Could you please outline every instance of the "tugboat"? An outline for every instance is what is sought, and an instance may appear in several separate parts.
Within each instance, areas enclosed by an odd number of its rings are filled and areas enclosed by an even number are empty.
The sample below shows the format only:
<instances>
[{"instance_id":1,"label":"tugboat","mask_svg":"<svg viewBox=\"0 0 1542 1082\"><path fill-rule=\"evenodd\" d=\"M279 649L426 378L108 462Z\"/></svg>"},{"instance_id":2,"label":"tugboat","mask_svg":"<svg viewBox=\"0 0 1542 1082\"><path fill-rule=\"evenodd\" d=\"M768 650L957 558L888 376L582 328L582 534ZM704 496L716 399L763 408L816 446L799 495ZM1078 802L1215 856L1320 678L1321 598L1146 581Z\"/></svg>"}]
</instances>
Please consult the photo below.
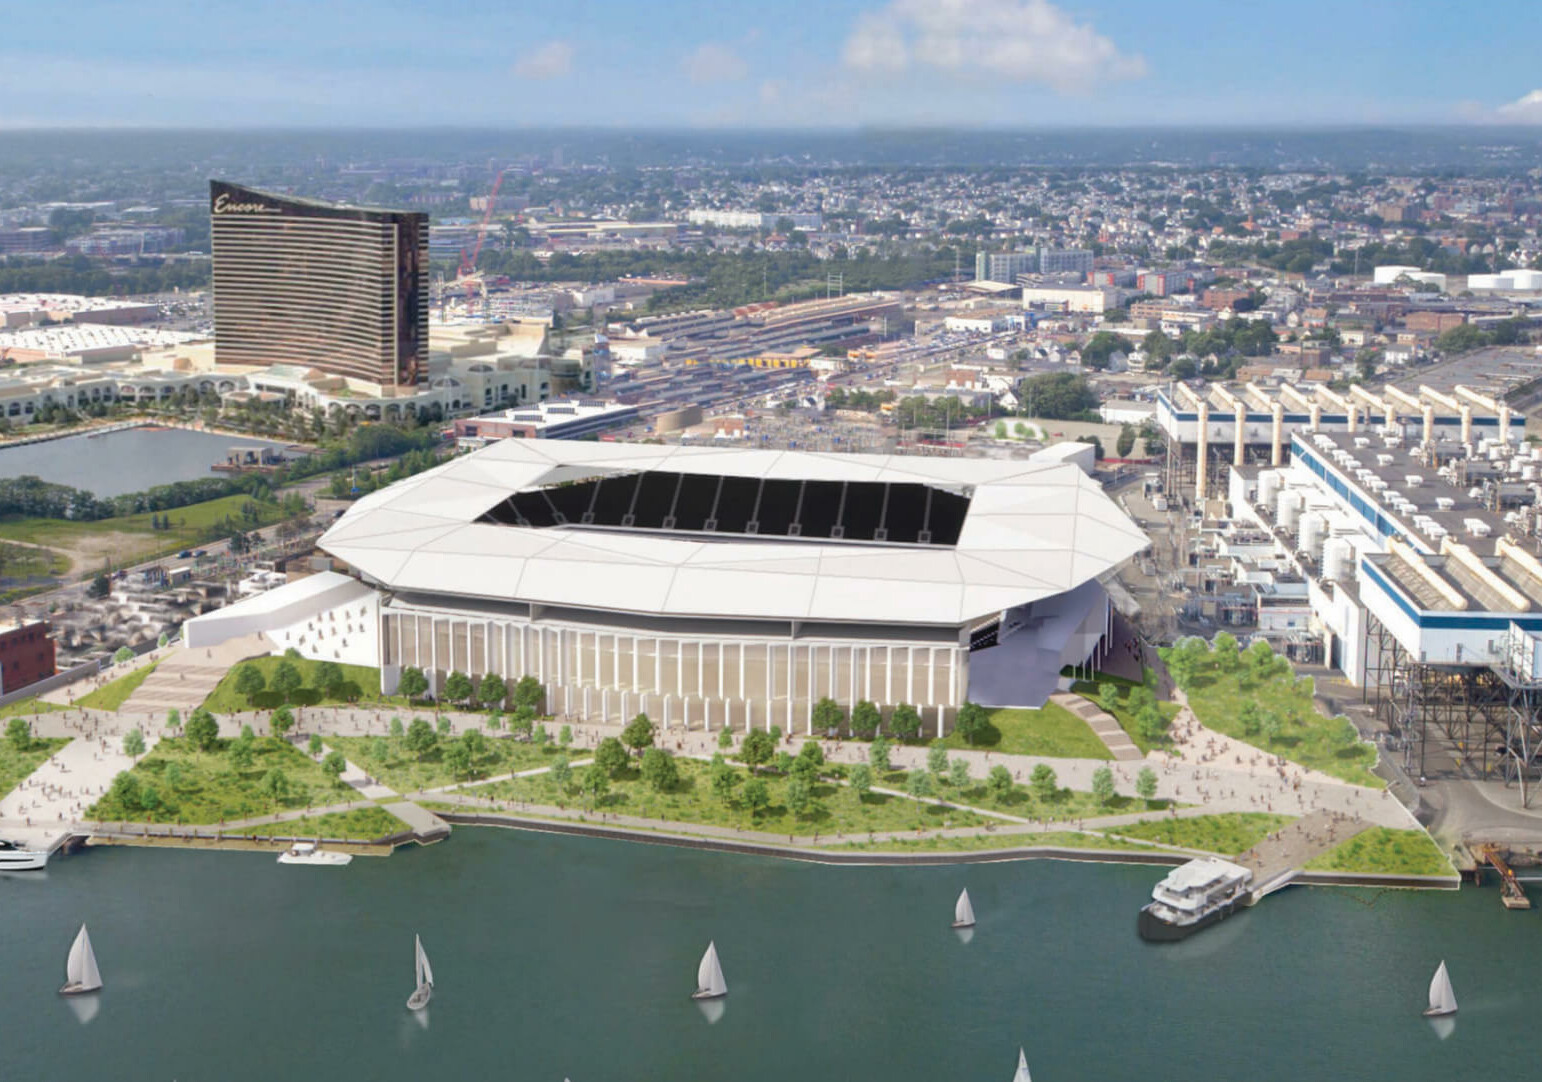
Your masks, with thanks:
<instances>
[{"instance_id":1,"label":"tugboat","mask_svg":"<svg viewBox=\"0 0 1542 1082\"><path fill-rule=\"evenodd\" d=\"M1138 932L1144 940L1159 942L1180 940L1227 917L1247 900L1252 880L1252 871L1237 864L1217 858L1199 858L1172 870L1152 891L1153 900L1139 911Z\"/></svg>"}]
</instances>

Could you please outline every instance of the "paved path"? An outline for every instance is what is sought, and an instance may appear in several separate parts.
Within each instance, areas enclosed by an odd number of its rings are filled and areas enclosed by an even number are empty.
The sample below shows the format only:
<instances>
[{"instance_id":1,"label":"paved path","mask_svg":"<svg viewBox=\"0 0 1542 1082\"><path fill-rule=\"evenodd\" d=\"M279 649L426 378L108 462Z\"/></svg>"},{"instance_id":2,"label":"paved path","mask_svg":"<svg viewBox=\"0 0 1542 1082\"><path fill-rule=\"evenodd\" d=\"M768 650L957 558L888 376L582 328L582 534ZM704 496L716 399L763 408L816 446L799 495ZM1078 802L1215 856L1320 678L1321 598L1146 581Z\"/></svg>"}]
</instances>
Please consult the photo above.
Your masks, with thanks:
<instances>
[{"instance_id":1,"label":"paved path","mask_svg":"<svg viewBox=\"0 0 1542 1082\"><path fill-rule=\"evenodd\" d=\"M1307 863L1372 826L1371 822L1320 810L1311 813L1273 833L1236 858L1236 862L1253 871L1253 884L1256 889L1266 889L1289 873L1301 870Z\"/></svg>"},{"instance_id":2,"label":"paved path","mask_svg":"<svg viewBox=\"0 0 1542 1082\"><path fill-rule=\"evenodd\" d=\"M1110 715L1084 696L1067 692L1058 692L1050 695L1050 700L1072 713L1085 722L1112 753L1116 761L1138 761L1145 757L1114 716Z\"/></svg>"},{"instance_id":3,"label":"paved path","mask_svg":"<svg viewBox=\"0 0 1542 1082\"><path fill-rule=\"evenodd\" d=\"M124 703L121 711L163 715L174 707L185 715L203 702L236 663L247 658L270 654L271 644L261 633L225 642L216 647L201 649L174 649Z\"/></svg>"}]
</instances>

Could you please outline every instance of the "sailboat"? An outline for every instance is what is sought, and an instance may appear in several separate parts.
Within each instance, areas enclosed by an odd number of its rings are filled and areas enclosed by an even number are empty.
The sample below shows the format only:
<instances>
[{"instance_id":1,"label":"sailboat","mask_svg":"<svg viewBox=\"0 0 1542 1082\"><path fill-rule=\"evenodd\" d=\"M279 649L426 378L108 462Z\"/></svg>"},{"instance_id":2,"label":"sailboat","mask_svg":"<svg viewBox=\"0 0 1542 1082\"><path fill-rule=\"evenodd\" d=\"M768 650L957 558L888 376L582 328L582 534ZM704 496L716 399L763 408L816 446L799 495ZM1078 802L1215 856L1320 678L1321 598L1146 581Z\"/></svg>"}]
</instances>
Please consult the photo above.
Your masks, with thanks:
<instances>
[{"instance_id":1,"label":"sailboat","mask_svg":"<svg viewBox=\"0 0 1542 1082\"><path fill-rule=\"evenodd\" d=\"M415 972L416 988L406 1003L410 1010L420 1010L429 1003L433 990L434 980L430 963L422 946L420 937L415 935Z\"/></svg>"},{"instance_id":2,"label":"sailboat","mask_svg":"<svg viewBox=\"0 0 1542 1082\"><path fill-rule=\"evenodd\" d=\"M75 995L98 991L103 985L86 927L83 923L69 951L66 965L67 981L60 990L60 995Z\"/></svg>"},{"instance_id":3,"label":"sailboat","mask_svg":"<svg viewBox=\"0 0 1542 1082\"><path fill-rule=\"evenodd\" d=\"M1422 1013L1427 1017L1437 1017L1455 1014L1458 1008L1445 963L1442 960L1433 977L1429 989L1429 1007Z\"/></svg>"},{"instance_id":4,"label":"sailboat","mask_svg":"<svg viewBox=\"0 0 1542 1082\"><path fill-rule=\"evenodd\" d=\"M954 918L951 926L956 929L970 928L975 925L976 920L967 889L963 889L956 902Z\"/></svg>"},{"instance_id":5,"label":"sailboat","mask_svg":"<svg viewBox=\"0 0 1542 1082\"><path fill-rule=\"evenodd\" d=\"M691 998L700 1000L714 999L726 996L728 990L722 969L715 948L715 942L710 942L701 960L698 970L698 986Z\"/></svg>"},{"instance_id":6,"label":"sailboat","mask_svg":"<svg viewBox=\"0 0 1542 1082\"><path fill-rule=\"evenodd\" d=\"M1028 1067L1024 1050L1020 1047L1019 1059L1016 1071L1014 1075L1013 1082L1031 1082L1031 1078Z\"/></svg>"}]
</instances>

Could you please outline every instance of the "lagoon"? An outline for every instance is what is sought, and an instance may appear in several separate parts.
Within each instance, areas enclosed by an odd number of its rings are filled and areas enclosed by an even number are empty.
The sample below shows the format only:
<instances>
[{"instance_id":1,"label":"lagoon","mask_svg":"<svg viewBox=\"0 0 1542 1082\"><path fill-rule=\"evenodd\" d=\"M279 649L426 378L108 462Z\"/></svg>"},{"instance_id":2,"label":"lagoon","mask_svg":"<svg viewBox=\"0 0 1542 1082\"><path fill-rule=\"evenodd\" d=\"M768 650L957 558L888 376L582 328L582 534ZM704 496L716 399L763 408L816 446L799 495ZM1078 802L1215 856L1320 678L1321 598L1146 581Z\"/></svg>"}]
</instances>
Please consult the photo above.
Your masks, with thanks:
<instances>
[{"instance_id":1,"label":"lagoon","mask_svg":"<svg viewBox=\"0 0 1542 1082\"><path fill-rule=\"evenodd\" d=\"M336 868L279 867L268 854L98 848L55 860L44 878L0 878L6 956L0 968L0 1031L8 1079L371 1079L732 1080L736 1082L1009 1080L1021 1043L1037 1080L1390 1078L1447 1082L1474 1073L1517 1074L1532 1064L1526 1036L1539 1002L1530 982L1542 961L1542 913L1504 912L1494 891L1420 892L1294 887L1183 944L1151 945L1136 938L1135 914L1162 868L1039 861L926 868L830 867L624 842L460 827L448 842ZM68 946L81 920L88 922L106 984L89 1024L56 995ZM716 940L731 991L714 1025L688 997L707 940ZM1462 1008L1444 1041L1420 1015L1430 973L1446 958ZM414 932L422 935L439 983L422 1026L408 1010ZM966 946L948 926L954 898L967 885L980 923Z\"/></svg>"},{"instance_id":2,"label":"lagoon","mask_svg":"<svg viewBox=\"0 0 1542 1082\"><path fill-rule=\"evenodd\" d=\"M229 449L239 447L284 446L273 441L169 428L143 427L109 432L93 438L84 434L11 447L0 447L0 477L34 475L45 481L84 489L103 499L158 485L213 476L212 465L223 462Z\"/></svg>"}]
</instances>

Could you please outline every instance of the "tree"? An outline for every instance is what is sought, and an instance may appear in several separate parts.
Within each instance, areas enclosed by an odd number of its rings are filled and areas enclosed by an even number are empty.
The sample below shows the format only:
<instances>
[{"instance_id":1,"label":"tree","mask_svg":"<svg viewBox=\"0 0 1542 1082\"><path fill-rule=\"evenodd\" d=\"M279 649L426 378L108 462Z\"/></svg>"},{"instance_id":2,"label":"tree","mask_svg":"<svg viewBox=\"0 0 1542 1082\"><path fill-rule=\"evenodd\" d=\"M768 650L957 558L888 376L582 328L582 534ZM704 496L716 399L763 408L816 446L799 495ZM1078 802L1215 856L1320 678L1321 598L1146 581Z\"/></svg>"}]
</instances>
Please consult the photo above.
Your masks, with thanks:
<instances>
[{"instance_id":1,"label":"tree","mask_svg":"<svg viewBox=\"0 0 1542 1082\"><path fill-rule=\"evenodd\" d=\"M1266 640L1260 639L1252 643L1246 651L1246 663L1253 681L1260 683L1266 682L1274 673L1276 656L1272 648Z\"/></svg>"},{"instance_id":2,"label":"tree","mask_svg":"<svg viewBox=\"0 0 1542 1082\"><path fill-rule=\"evenodd\" d=\"M586 768L582 777L580 786L582 791L589 796L591 808L605 796L609 789L610 774L597 760Z\"/></svg>"},{"instance_id":3,"label":"tree","mask_svg":"<svg viewBox=\"0 0 1542 1082\"><path fill-rule=\"evenodd\" d=\"M1149 767L1143 767L1137 776L1135 787L1137 795L1148 803L1155 798L1157 787L1157 778L1155 772Z\"/></svg>"},{"instance_id":4,"label":"tree","mask_svg":"<svg viewBox=\"0 0 1542 1082\"><path fill-rule=\"evenodd\" d=\"M243 663L237 667L235 678L235 690L244 697L248 705L252 705L255 697L264 691L266 687L266 681L260 669L249 663Z\"/></svg>"},{"instance_id":5,"label":"tree","mask_svg":"<svg viewBox=\"0 0 1542 1082\"><path fill-rule=\"evenodd\" d=\"M679 779L678 768L672 755L666 750L650 746L642 755L640 769L642 780L657 792L664 793L675 787Z\"/></svg>"},{"instance_id":6,"label":"tree","mask_svg":"<svg viewBox=\"0 0 1542 1082\"><path fill-rule=\"evenodd\" d=\"M421 669L414 667L408 667L402 671L398 685L398 691L410 700L422 697L428 691L429 685L427 678Z\"/></svg>"},{"instance_id":7,"label":"tree","mask_svg":"<svg viewBox=\"0 0 1542 1082\"><path fill-rule=\"evenodd\" d=\"M871 743L868 750L868 762L874 771L880 773L887 773L891 770L890 743L880 734Z\"/></svg>"},{"instance_id":8,"label":"tree","mask_svg":"<svg viewBox=\"0 0 1542 1082\"><path fill-rule=\"evenodd\" d=\"M1114 778L1111 769L1105 766L1095 770L1091 778L1092 793L1101 805L1107 805L1113 800L1116 794Z\"/></svg>"},{"instance_id":9,"label":"tree","mask_svg":"<svg viewBox=\"0 0 1542 1082\"><path fill-rule=\"evenodd\" d=\"M731 749L733 744L733 731L726 727L721 730L717 739L717 747L722 751L727 751Z\"/></svg>"},{"instance_id":10,"label":"tree","mask_svg":"<svg viewBox=\"0 0 1542 1082\"><path fill-rule=\"evenodd\" d=\"M24 752L30 749L32 742L32 733L30 723L21 717L13 717L6 725L6 742L15 752Z\"/></svg>"},{"instance_id":11,"label":"tree","mask_svg":"<svg viewBox=\"0 0 1542 1082\"><path fill-rule=\"evenodd\" d=\"M459 671L452 671L448 676L445 683L444 692L445 698L452 702L464 703L471 699L474 689L471 680L466 674Z\"/></svg>"},{"instance_id":12,"label":"tree","mask_svg":"<svg viewBox=\"0 0 1542 1082\"><path fill-rule=\"evenodd\" d=\"M260 784L260 791L271 798L275 805L284 800L289 796L291 789L288 777L283 770L277 767L272 767L264 776Z\"/></svg>"},{"instance_id":13,"label":"tree","mask_svg":"<svg viewBox=\"0 0 1542 1082\"><path fill-rule=\"evenodd\" d=\"M1258 734L1262 721L1262 712L1255 702L1249 700L1243 702L1237 712L1237 720L1245 735L1252 736Z\"/></svg>"},{"instance_id":14,"label":"tree","mask_svg":"<svg viewBox=\"0 0 1542 1082\"><path fill-rule=\"evenodd\" d=\"M948 750L944 742L940 740L932 741L928 749L927 758L927 771L940 780L948 771L949 763Z\"/></svg>"},{"instance_id":15,"label":"tree","mask_svg":"<svg viewBox=\"0 0 1542 1082\"><path fill-rule=\"evenodd\" d=\"M845 713L837 703L830 697L822 697L815 704L812 711L812 722L815 729L823 732L838 731L845 721Z\"/></svg>"},{"instance_id":16,"label":"tree","mask_svg":"<svg viewBox=\"0 0 1542 1082\"><path fill-rule=\"evenodd\" d=\"M726 762L721 754L715 754L711 762L710 771L710 784L715 795L726 805L732 806L734 792L739 780L739 774L731 765Z\"/></svg>"},{"instance_id":17,"label":"tree","mask_svg":"<svg viewBox=\"0 0 1542 1082\"><path fill-rule=\"evenodd\" d=\"M113 780L108 792L108 799L118 809L125 812L132 812L140 810L142 793L138 778L132 773L126 771L118 774Z\"/></svg>"},{"instance_id":18,"label":"tree","mask_svg":"<svg viewBox=\"0 0 1542 1082\"><path fill-rule=\"evenodd\" d=\"M1212 653L1219 668L1224 672L1231 672L1236 666L1239 659L1239 651L1237 639L1227 632L1220 632L1215 636L1212 649Z\"/></svg>"},{"instance_id":19,"label":"tree","mask_svg":"<svg viewBox=\"0 0 1542 1082\"><path fill-rule=\"evenodd\" d=\"M572 768L566 755L559 755L551 766L549 772L553 785L559 795L565 795L571 782L572 774Z\"/></svg>"},{"instance_id":20,"label":"tree","mask_svg":"<svg viewBox=\"0 0 1542 1082\"><path fill-rule=\"evenodd\" d=\"M1260 731L1266 742L1272 744L1278 742L1283 735L1284 726L1281 718L1273 711L1266 711L1263 716L1260 727Z\"/></svg>"},{"instance_id":21,"label":"tree","mask_svg":"<svg viewBox=\"0 0 1542 1082\"><path fill-rule=\"evenodd\" d=\"M448 717L441 715L437 715L435 725L436 731L439 737L448 739L452 734L453 730L453 725Z\"/></svg>"},{"instance_id":22,"label":"tree","mask_svg":"<svg viewBox=\"0 0 1542 1082\"><path fill-rule=\"evenodd\" d=\"M244 736L230 742L228 749L228 755L233 767L238 771L244 771L251 768L255 760L255 739Z\"/></svg>"},{"instance_id":23,"label":"tree","mask_svg":"<svg viewBox=\"0 0 1542 1082\"><path fill-rule=\"evenodd\" d=\"M130 729L124 736L122 744L124 753L129 755L136 760L145 753L145 740L143 734L138 728Z\"/></svg>"},{"instance_id":24,"label":"tree","mask_svg":"<svg viewBox=\"0 0 1542 1082\"><path fill-rule=\"evenodd\" d=\"M906 791L913 798L919 801L931 796L933 789L931 775L925 771L915 770L909 773L907 780Z\"/></svg>"},{"instance_id":25,"label":"tree","mask_svg":"<svg viewBox=\"0 0 1542 1082\"><path fill-rule=\"evenodd\" d=\"M1136 431L1129 423L1122 425L1120 432L1116 440L1116 455L1120 458L1127 458L1133 450L1136 438Z\"/></svg>"},{"instance_id":26,"label":"tree","mask_svg":"<svg viewBox=\"0 0 1542 1082\"><path fill-rule=\"evenodd\" d=\"M876 705L867 700L859 700L853 708L850 719L852 732L858 739L871 740L876 733L881 722L881 715Z\"/></svg>"},{"instance_id":27,"label":"tree","mask_svg":"<svg viewBox=\"0 0 1542 1082\"><path fill-rule=\"evenodd\" d=\"M873 782L873 769L865 763L857 763L849 769L849 781L852 789L857 793L859 802L867 796L871 789Z\"/></svg>"},{"instance_id":28,"label":"tree","mask_svg":"<svg viewBox=\"0 0 1542 1082\"><path fill-rule=\"evenodd\" d=\"M636 754L641 756L645 749L652 747L654 740L654 726L645 713L639 713L624 729L621 735L621 741Z\"/></svg>"},{"instance_id":29,"label":"tree","mask_svg":"<svg viewBox=\"0 0 1542 1082\"><path fill-rule=\"evenodd\" d=\"M504 703L508 696L508 690L505 681L499 676L489 672L482 679L477 688L477 697L482 703L500 706Z\"/></svg>"},{"instance_id":30,"label":"tree","mask_svg":"<svg viewBox=\"0 0 1542 1082\"><path fill-rule=\"evenodd\" d=\"M808 761L816 767L824 765L826 761L822 750L817 741L805 741L799 750L797 758L801 761Z\"/></svg>"},{"instance_id":31,"label":"tree","mask_svg":"<svg viewBox=\"0 0 1542 1082\"><path fill-rule=\"evenodd\" d=\"M511 730L527 738L532 732L536 716L534 709L527 705L518 705L514 710L511 721Z\"/></svg>"},{"instance_id":32,"label":"tree","mask_svg":"<svg viewBox=\"0 0 1542 1082\"><path fill-rule=\"evenodd\" d=\"M165 723L167 727L174 730L180 728L182 723L180 712L177 708L169 708L166 714Z\"/></svg>"},{"instance_id":33,"label":"tree","mask_svg":"<svg viewBox=\"0 0 1542 1082\"><path fill-rule=\"evenodd\" d=\"M345 682L343 671L340 665L331 661L321 661L315 668L312 674L313 686L326 697L335 697Z\"/></svg>"},{"instance_id":34,"label":"tree","mask_svg":"<svg viewBox=\"0 0 1542 1082\"><path fill-rule=\"evenodd\" d=\"M218 738L218 723L212 714L206 710L199 708L193 711L185 726L185 736L198 750L206 752L211 750Z\"/></svg>"},{"instance_id":35,"label":"tree","mask_svg":"<svg viewBox=\"0 0 1542 1082\"><path fill-rule=\"evenodd\" d=\"M1112 715L1118 707L1120 698L1118 686L1113 681L1104 681L1099 684L1099 690L1097 702L1100 709Z\"/></svg>"},{"instance_id":36,"label":"tree","mask_svg":"<svg viewBox=\"0 0 1542 1082\"><path fill-rule=\"evenodd\" d=\"M813 802L813 792L812 783L804 777L794 775L787 783L785 794L787 806L795 818L800 818L810 807Z\"/></svg>"},{"instance_id":37,"label":"tree","mask_svg":"<svg viewBox=\"0 0 1542 1082\"><path fill-rule=\"evenodd\" d=\"M110 581L105 573L98 573L92 580L87 591L90 598L97 599L103 599L107 597L111 589Z\"/></svg>"},{"instance_id":38,"label":"tree","mask_svg":"<svg viewBox=\"0 0 1542 1082\"><path fill-rule=\"evenodd\" d=\"M322 769L328 773L334 780L339 779L341 775L346 769L346 759L340 751L334 750L328 752L322 763Z\"/></svg>"},{"instance_id":39,"label":"tree","mask_svg":"<svg viewBox=\"0 0 1542 1082\"><path fill-rule=\"evenodd\" d=\"M112 659L115 664L123 664L133 660L136 655L132 649L126 646L122 646L115 651Z\"/></svg>"},{"instance_id":40,"label":"tree","mask_svg":"<svg viewBox=\"0 0 1542 1082\"><path fill-rule=\"evenodd\" d=\"M455 777L465 777L471 772L471 755L469 750L462 741L451 741L445 745L442 755L442 761Z\"/></svg>"},{"instance_id":41,"label":"tree","mask_svg":"<svg viewBox=\"0 0 1542 1082\"><path fill-rule=\"evenodd\" d=\"M792 754L784 750L777 752L774 758L773 768L777 772L785 775L791 772L794 761Z\"/></svg>"},{"instance_id":42,"label":"tree","mask_svg":"<svg viewBox=\"0 0 1542 1082\"><path fill-rule=\"evenodd\" d=\"M1058 792L1058 781L1055 770L1047 764L1041 763L1034 767L1030 775L1029 785L1036 799L1042 802L1047 802L1053 799Z\"/></svg>"},{"instance_id":43,"label":"tree","mask_svg":"<svg viewBox=\"0 0 1542 1082\"><path fill-rule=\"evenodd\" d=\"M919 736L921 728L921 719L917 710L909 704L902 703L895 707L890 719L890 730L902 741L910 741L915 739Z\"/></svg>"},{"instance_id":44,"label":"tree","mask_svg":"<svg viewBox=\"0 0 1542 1082\"><path fill-rule=\"evenodd\" d=\"M389 724L389 730L390 736L394 739L401 739L404 735L405 730L401 717L393 715Z\"/></svg>"},{"instance_id":45,"label":"tree","mask_svg":"<svg viewBox=\"0 0 1542 1082\"><path fill-rule=\"evenodd\" d=\"M295 722L294 716L287 706L282 706L273 712L270 721L270 727L275 736L282 737L292 728Z\"/></svg>"},{"instance_id":46,"label":"tree","mask_svg":"<svg viewBox=\"0 0 1542 1082\"><path fill-rule=\"evenodd\" d=\"M293 662L285 658L276 666L272 675L271 686L281 697L285 702L289 701L293 693L304 684L300 672Z\"/></svg>"},{"instance_id":47,"label":"tree","mask_svg":"<svg viewBox=\"0 0 1542 1082\"><path fill-rule=\"evenodd\" d=\"M528 707L534 712L538 712L544 700L544 687L534 676L526 675L519 679L512 690L510 697L515 705Z\"/></svg>"},{"instance_id":48,"label":"tree","mask_svg":"<svg viewBox=\"0 0 1542 1082\"><path fill-rule=\"evenodd\" d=\"M1158 744L1165 740L1167 733L1167 720L1154 703L1143 707L1137 716L1135 722L1138 733L1148 744Z\"/></svg>"},{"instance_id":49,"label":"tree","mask_svg":"<svg viewBox=\"0 0 1542 1082\"><path fill-rule=\"evenodd\" d=\"M1108 367L1113 353L1118 352L1128 354L1134 350L1134 345L1124 336L1108 331L1097 331L1080 350L1082 366L1100 370Z\"/></svg>"},{"instance_id":50,"label":"tree","mask_svg":"<svg viewBox=\"0 0 1542 1082\"><path fill-rule=\"evenodd\" d=\"M992 767L987 776L986 785L989 792L999 800L1011 793L1014 783L1011 773L1005 766L997 765Z\"/></svg>"},{"instance_id":51,"label":"tree","mask_svg":"<svg viewBox=\"0 0 1542 1082\"><path fill-rule=\"evenodd\" d=\"M571 745L574 737L572 726L568 723L561 726L558 735L558 741L559 746L565 749Z\"/></svg>"},{"instance_id":52,"label":"tree","mask_svg":"<svg viewBox=\"0 0 1542 1082\"><path fill-rule=\"evenodd\" d=\"M776 751L776 740L770 733L763 730L752 730L746 734L741 744L740 758L753 769L770 762Z\"/></svg>"},{"instance_id":53,"label":"tree","mask_svg":"<svg viewBox=\"0 0 1542 1082\"><path fill-rule=\"evenodd\" d=\"M990 727L989 715L985 708L975 703L967 701L960 708L955 724L955 730L970 745L976 744L985 734Z\"/></svg>"},{"instance_id":54,"label":"tree","mask_svg":"<svg viewBox=\"0 0 1542 1082\"><path fill-rule=\"evenodd\" d=\"M606 737L599 743L594 756L594 763L604 769L608 775L614 777L625 769L630 760L630 756L619 740L614 737Z\"/></svg>"},{"instance_id":55,"label":"tree","mask_svg":"<svg viewBox=\"0 0 1542 1082\"><path fill-rule=\"evenodd\" d=\"M312 733L309 738L307 747L310 754L314 757L319 756L323 749L323 741L320 733Z\"/></svg>"},{"instance_id":56,"label":"tree","mask_svg":"<svg viewBox=\"0 0 1542 1082\"><path fill-rule=\"evenodd\" d=\"M424 718L415 718L407 728L405 736L405 746L407 750L413 752L420 762L426 753L434 748L437 743L437 736L432 726Z\"/></svg>"},{"instance_id":57,"label":"tree","mask_svg":"<svg viewBox=\"0 0 1542 1082\"><path fill-rule=\"evenodd\" d=\"M1023 404L1021 411L1025 416L1047 419L1071 420L1087 414L1094 414L1100 403L1098 394L1083 377L1072 372L1048 372L1028 376L1019 384L1018 397Z\"/></svg>"},{"instance_id":58,"label":"tree","mask_svg":"<svg viewBox=\"0 0 1542 1082\"><path fill-rule=\"evenodd\" d=\"M951 761L949 765L949 782L957 788L962 789L968 786L971 780L971 773L968 761L962 757Z\"/></svg>"},{"instance_id":59,"label":"tree","mask_svg":"<svg viewBox=\"0 0 1542 1082\"><path fill-rule=\"evenodd\" d=\"M760 813L769 806L770 802L769 790L764 780L757 777L751 777L744 785L741 791L741 798L743 803L750 811L753 818L758 818Z\"/></svg>"}]
</instances>

